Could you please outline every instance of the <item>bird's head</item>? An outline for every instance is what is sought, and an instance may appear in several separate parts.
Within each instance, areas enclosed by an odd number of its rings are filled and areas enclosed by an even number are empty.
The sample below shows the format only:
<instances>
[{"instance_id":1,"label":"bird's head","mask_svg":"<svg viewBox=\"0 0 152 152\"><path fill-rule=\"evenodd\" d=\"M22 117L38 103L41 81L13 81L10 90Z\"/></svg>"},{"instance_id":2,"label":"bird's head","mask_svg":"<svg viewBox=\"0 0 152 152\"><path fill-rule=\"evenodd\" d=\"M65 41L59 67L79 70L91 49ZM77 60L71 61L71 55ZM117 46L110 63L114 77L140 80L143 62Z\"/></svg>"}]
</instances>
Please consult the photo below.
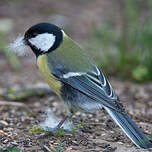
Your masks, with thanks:
<instances>
[{"instance_id":1,"label":"bird's head","mask_svg":"<svg viewBox=\"0 0 152 152\"><path fill-rule=\"evenodd\" d=\"M31 27L25 32L24 39L24 44L30 46L30 47L36 56L50 52L58 48L62 41L63 37L63 30L60 29L60 28L55 25L47 23L40 23Z\"/></svg>"}]
</instances>

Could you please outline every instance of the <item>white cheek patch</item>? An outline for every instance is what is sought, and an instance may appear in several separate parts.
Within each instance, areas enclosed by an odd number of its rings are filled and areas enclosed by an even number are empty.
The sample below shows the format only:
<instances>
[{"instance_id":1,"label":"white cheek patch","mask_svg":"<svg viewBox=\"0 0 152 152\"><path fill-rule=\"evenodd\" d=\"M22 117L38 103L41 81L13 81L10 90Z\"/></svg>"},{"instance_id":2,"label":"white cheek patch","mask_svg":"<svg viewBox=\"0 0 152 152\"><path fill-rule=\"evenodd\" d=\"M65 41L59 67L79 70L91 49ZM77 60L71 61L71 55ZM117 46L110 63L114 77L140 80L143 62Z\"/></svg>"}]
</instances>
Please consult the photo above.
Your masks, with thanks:
<instances>
[{"instance_id":1,"label":"white cheek patch","mask_svg":"<svg viewBox=\"0 0 152 152\"><path fill-rule=\"evenodd\" d=\"M10 43L9 47L8 45L9 50L15 53L19 56L23 56L27 54L29 53L27 53L28 51L27 52L28 46L24 44L24 37L22 36L18 36L14 42L12 43Z\"/></svg>"},{"instance_id":2,"label":"white cheek patch","mask_svg":"<svg viewBox=\"0 0 152 152\"><path fill-rule=\"evenodd\" d=\"M38 49L39 49L43 52L46 52L54 45L56 37L55 35L47 33L43 33L45 34L40 34L33 38L29 39L29 42Z\"/></svg>"}]
</instances>

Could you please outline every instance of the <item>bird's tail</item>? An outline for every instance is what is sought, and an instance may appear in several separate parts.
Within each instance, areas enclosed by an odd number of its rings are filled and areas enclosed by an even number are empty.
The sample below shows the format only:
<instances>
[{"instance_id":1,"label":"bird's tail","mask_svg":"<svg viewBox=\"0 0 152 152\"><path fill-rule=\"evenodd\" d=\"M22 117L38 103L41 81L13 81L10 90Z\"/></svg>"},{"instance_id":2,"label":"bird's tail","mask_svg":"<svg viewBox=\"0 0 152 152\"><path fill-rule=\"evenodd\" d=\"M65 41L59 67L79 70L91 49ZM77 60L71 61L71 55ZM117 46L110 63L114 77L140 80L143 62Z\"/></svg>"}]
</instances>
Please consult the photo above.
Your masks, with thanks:
<instances>
[{"instance_id":1,"label":"bird's tail","mask_svg":"<svg viewBox=\"0 0 152 152\"><path fill-rule=\"evenodd\" d=\"M130 116L127 114L121 113L112 109L106 107L105 110L106 108L106 110L114 120L125 133L132 141L136 146L142 148L146 149L148 148L152 148L152 143L143 133L137 126L133 120L131 120Z\"/></svg>"}]
</instances>

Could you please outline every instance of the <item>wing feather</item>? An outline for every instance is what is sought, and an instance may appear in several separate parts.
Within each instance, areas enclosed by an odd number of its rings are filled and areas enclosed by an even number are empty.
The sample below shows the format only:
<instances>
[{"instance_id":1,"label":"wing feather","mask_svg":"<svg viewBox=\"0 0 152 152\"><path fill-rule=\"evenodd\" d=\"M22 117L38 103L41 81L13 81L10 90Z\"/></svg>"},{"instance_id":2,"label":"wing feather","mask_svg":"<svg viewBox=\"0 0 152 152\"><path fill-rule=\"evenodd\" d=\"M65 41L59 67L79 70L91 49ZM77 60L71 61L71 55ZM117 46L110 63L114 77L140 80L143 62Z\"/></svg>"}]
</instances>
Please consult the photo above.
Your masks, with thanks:
<instances>
[{"instance_id":1,"label":"wing feather","mask_svg":"<svg viewBox=\"0 0 152 152\"><path fill-rule=\"evenodd\" d=\"M80 73L79 75L77 71L75 75L74 72L69 71L69 73L72 73L72 75L67 74L67 70L59 69L53 73L58 79L64 83L69 85L73 88L77 89L78 90L82 93L102 104L104 106L123 112L124 110L122 103L119 101L117 96L111 86L107 79L105 77L103 73L96 67L95 67L94 71L86 73ZM66 75L64 74L69 75L69 77L62 77ZM66 73L64 72L65 70L66 72Z\"/></svg>"}]
</instances>

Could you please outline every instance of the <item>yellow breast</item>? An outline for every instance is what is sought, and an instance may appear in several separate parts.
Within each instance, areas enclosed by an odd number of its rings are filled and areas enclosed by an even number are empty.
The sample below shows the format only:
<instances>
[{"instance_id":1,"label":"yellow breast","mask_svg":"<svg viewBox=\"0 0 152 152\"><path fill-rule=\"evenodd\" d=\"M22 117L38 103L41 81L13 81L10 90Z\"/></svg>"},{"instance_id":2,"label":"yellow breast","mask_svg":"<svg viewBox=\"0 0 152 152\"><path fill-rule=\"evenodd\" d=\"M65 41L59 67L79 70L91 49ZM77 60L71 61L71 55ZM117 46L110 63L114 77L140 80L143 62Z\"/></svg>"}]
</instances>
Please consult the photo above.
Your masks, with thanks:
<instances>
[{"instance_id":1,"label":"yellow breast","mask_svg":"<svg viewBox=\"0 0 152 152\"><path fill-rule=\"evenodd\" d=\"M39 56L37 60L37 64L40 71L41 71L42 75L47 83L48 83L52 90L60 97L61 95L60 88L61 90L61 82L59 81L52 75L51 70L48 66L47 59L46 61L46 56L44 53L43 55Z\"/></svg>"}]
</instances>

